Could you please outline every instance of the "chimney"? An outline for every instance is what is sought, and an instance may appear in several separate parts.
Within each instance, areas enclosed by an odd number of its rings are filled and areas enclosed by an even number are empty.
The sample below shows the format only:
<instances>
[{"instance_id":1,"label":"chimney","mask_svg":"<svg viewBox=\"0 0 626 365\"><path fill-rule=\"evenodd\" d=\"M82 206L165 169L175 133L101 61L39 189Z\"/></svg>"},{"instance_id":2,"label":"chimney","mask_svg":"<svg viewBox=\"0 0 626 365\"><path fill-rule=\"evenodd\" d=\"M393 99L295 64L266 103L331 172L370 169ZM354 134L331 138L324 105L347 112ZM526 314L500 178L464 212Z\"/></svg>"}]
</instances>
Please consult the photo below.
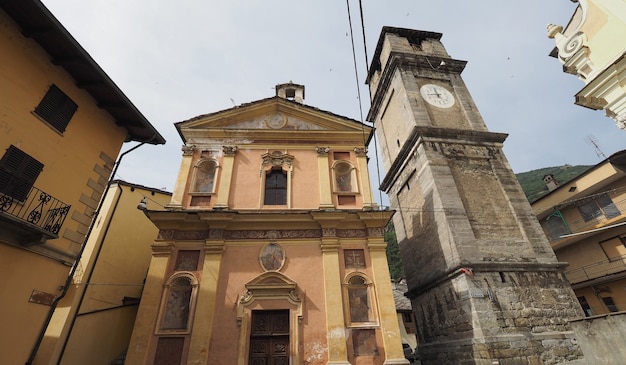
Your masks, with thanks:
<instances>
[{"instance_id":1,"label":"chimney","mask_svg":"<svg viewBox=\"0 0 626 365\"><path fill-rule=\"evenodd\" d=\"M550 175L545 175L543 178L543 180L547 187L550 192L556 189L559 185L558 181L555 178L552 174L548 174Z\"/></svg>"},{"instance_id":2,"label":"chimney","mask_svg":"<svg viewBox=\"0 0 626 365\"><path fill-rule=\"evenodd\" d=\"M305 88L304 85L295 84L291 81L288 83L276 85L275 90L276 88L276 96L289 100L292 100L301 104L303 104L304 96L304 92Z\"/></svg>"}]
</instances>

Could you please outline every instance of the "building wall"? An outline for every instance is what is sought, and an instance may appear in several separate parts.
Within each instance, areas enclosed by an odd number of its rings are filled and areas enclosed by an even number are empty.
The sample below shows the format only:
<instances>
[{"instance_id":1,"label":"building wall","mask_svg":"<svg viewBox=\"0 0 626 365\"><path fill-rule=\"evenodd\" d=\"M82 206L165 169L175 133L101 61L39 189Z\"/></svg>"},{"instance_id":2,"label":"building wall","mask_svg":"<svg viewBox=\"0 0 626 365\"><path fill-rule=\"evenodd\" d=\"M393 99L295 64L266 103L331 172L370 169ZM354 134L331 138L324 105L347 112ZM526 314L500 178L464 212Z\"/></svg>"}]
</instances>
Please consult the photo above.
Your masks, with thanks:
<instances>
[{"instance_id":1,"label":"building wall","mask_svg":"<svg viewBox=\"0 0 626 365\"><path fill-rule=\"evenodd\" d=\"M626 32L626 5L623 1L605 0L579 0L579 5L565 27L552 24L548 26L548 36L555 39L556 48L552 55L558 58L564 66L563 70L579 77L586 85L576 95L576 104L598 110L605 110L607 116L615 120L618 127L622 129L626 128L626 93L620 85L626 71L626 61L623 56L626 49L626 43L621 36Z\"/></svg>"},{"instance_id":2,"label":"building wall","mask_svg":"<svg viewBox=\"0 0 626 365\"><path fill-rule=\"evenodd\" d=\"M348 120L276 97L247 104L233 109L195 118L177 125L186 144L174 194L166 212L146 212L160 231L153 245L149 272L129 347L127 364L151 364L157 358L177 354L172 363L209 363L248 364L250 354L257 351L255 316L274 310L287 310L289 363L405 364L387 265L383 229L393 212L372 210L371 191L362 143L369 128ZM286 171L289 181L288 204L263 205L265 173L273 168ZM170 300L175 278L189 281L192 287L184 322L179 329L169 328L169 315L174 316ZM355 274L365 278L369 304L367 320L352 321L350 304L359 301L349 296L350 280ZM350 163L355 191L344 194L337 193L333 169L338 159ZM215 189L202 193L194 192L199 171L208 159L218 166L213 182ZM287 118L284 127L270 127L267 123L278 109ZM181 258L195 250L199 261L182 270ZM274 247L278 266L264 266L265 251ZM346 264L351 254L361 258L356 268ZM354 196L349 204L340 204L341 196Z\"/></svg>"},{"instance_id":3,"label":"building wall","mask_svg":"<svg viewBox=\"0 0 626 365\"><path fill-rule=\"evenodd\" d=\"M25 248L10 245L5 242L0 244L0 262L4 271L12 273L0 279L0 283L3 306L11 315L6 318L0 331L0 349L5 363L24 363L29 355L49 310L50 306L29 301L33 290L45 292L48 299L60 294L60 289L64 284L74 257L79 250L89 226L92 216L113 166L114 159L126 137L126 131L116 125L110 115L98 107L94 99L85 91L77 87L75 81L61 68L52 64L49 56L33 41L23 36L19 28L4 12L0 10L0 52L2 59L0 66L0 122L0 151L1 155L12 144L41 162L45 167L33 185L72 207L59 233L59 238ZM77 104L78 108L62 135L32 113L48 90L51 84L55 84Z\"/></svg>"},{"instance_id":4,"label":"building wall","mask_svg":"<svg viewBox=\"0 0 626 365\"><path fill-rule=\"evenodd\" d=\"M626 176L620 160L625 151L620 151L547 195L533 202L533 207L559 261L568 263L565 274L587 316L604 314L617 311L626 310L626 291L624 287L626 280L626 225ZM559 223L560 230L554 228L555 222ZM596 210L588 210L594 206Z\"/></svg>"},{"instance_id":5,"label":"building wall","mask_svg":"<svg viewBox=\"0 0 626 365\"><path fill-rule=\"evenodd\" d=\"M109 364L118 356L126 351L132 330L150 259L150 245L158 231L137 206L145 196L149 207L159 209L169 202L171 195L161 191L119 181L115 181L109 188L100 214L97 218L87 246L79 264L81 268L74 277L73 288L58 306L59 310L52 319L59 326L51 326L39 354L37 363L46 364L52 359L62 364ZM56 334L60 337L55 341L55 336L50 334Z\"/></svg>"}]
</instances>

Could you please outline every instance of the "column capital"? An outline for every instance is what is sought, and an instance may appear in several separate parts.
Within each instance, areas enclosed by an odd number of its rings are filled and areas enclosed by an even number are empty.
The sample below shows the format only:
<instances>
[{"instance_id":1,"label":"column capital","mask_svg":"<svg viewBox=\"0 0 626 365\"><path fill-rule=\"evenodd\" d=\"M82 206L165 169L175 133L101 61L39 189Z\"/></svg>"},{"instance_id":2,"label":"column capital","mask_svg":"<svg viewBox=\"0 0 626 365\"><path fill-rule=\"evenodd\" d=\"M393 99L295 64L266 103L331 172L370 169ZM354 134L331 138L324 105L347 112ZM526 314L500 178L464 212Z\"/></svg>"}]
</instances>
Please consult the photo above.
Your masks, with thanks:
<instances>
[{"instance_id":1,"label":"column capital","mask_svg":"<svg viewBox=\"0 0 626 365\"><path fill-rule=\"evenodd\" d=\"M328 156L330 149L329 147L322 147L316 146L315 149L318 154L318 157Z\"/></svg>"},{"instance_id":2,"label":"column capital","mask_svg":"<svg viewBox=\"0 0 626 365\"><path fill-rule=\"evenodd\" d=\"M223 151L225 156L234 156L239 147L235 146L231 146L225 145L221 147Z\"/></svg>"},{"instance_id":3,"label":"column capital","mask_svg":"<svg viewBox=\"0 0 626 365\"><path fill-rule=\"evenodd\" d=\"M182 153L183 151L183 156L192 156L195 149L195 145L184 145L181 147Z\"/></svg>"},{"instance_id":4,"label":"column capital","mask_svg":"<svg viewBox=\"0 0 626 365\"><path fill-rule=\"evenodd\" d=\"M366 147L356 147L353 149L356 154L357 157L366 157L368 151Z\"/></svg>"}]
</instances>

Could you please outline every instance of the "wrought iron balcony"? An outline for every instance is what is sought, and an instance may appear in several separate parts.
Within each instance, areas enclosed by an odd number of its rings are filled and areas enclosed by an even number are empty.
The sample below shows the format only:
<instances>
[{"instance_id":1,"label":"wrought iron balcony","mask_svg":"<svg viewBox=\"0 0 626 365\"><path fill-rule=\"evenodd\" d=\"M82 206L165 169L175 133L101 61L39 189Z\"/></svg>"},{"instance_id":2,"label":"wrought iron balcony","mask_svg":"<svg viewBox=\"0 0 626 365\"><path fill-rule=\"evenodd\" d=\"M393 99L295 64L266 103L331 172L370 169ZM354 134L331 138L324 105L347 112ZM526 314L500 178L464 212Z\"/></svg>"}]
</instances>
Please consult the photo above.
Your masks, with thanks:
<instances>
[{"instance_id":1,"label":"wrought iron balcony","mask_svg":"<svg viewBox=\"0 0 626 365\"><path fill-rule=\"evenodd\" d=\"M22 196L18 195L21 200L8 193L4 193L0 192L0 217L3 222L3 228L9 230L13 231L13 236L19 239L17 243L25 245L45 241L46 239L57 238L64 221L67 216L70 209L70 205L65 204L51 195L33 186L26 195Z\"/></svg>"}]
</instances>

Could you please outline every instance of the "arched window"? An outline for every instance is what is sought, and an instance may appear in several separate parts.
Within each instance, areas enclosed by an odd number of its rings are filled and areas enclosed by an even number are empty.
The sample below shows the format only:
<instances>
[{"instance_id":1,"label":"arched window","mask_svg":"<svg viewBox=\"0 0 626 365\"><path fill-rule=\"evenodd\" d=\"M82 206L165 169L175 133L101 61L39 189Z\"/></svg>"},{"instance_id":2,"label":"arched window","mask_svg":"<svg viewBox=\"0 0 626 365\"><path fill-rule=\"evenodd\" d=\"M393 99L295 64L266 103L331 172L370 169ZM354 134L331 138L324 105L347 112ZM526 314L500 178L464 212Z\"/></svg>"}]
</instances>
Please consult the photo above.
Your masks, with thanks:
<instances>
[{"instance_id":1,"label":"arched window","mask_svg":"<svg viewBox=\"0 0 626 365\"><path fill-rule=\"evenodd\" d=\"M333 165L334 188L335 192L341 193L356 192L358 191L356 180L356 176L354 167L348 162L344 161L338 161Z\"/></svg>"},{"instance_id":2,"label":"arched window","mask_svg":"<svg viewBox=\"0 0 626 365\"><path fill-rule=\"evenodd\" d=\"M203 160L196 165L195 176L191 191L197 193L214 193L218 164L213 160Z\"/></svg>"},{"instance_id":3,"label":"arched window","mask_svg":"<svg viewBox=\"0 0 626 365\"><path fill-rule=\"evenodd\" d=\"M195 295L194 294L197 284L191 275L176 275L171 278L166 286L164 293L164 303L162 309L160 331L189 331L189 325L192 312L192 306Z\"/></svg>"},{"instance_id":4,"label":"arched window","mask_svg":"<svg viewBox=\"0 0 626 365\"><path fill-rule=\"evenodd\" d=\"M287 173L280 169L271 169L266 175L265 184L264 205L287 205Z\"/></svg>"},{"instance_id":5,"label":"arched window","mask_svg":"<svg viewBox=\"0 0 626 365\"><path fill-rule=\"evenodd\" d=\"M356 274L347 278L344 288L344 292L346 303L346 320L350 326L370 326L376 323L376 306L375 299L372 293L373 289L370 282L362 274Z\"/></svg>"}]
</instances>

